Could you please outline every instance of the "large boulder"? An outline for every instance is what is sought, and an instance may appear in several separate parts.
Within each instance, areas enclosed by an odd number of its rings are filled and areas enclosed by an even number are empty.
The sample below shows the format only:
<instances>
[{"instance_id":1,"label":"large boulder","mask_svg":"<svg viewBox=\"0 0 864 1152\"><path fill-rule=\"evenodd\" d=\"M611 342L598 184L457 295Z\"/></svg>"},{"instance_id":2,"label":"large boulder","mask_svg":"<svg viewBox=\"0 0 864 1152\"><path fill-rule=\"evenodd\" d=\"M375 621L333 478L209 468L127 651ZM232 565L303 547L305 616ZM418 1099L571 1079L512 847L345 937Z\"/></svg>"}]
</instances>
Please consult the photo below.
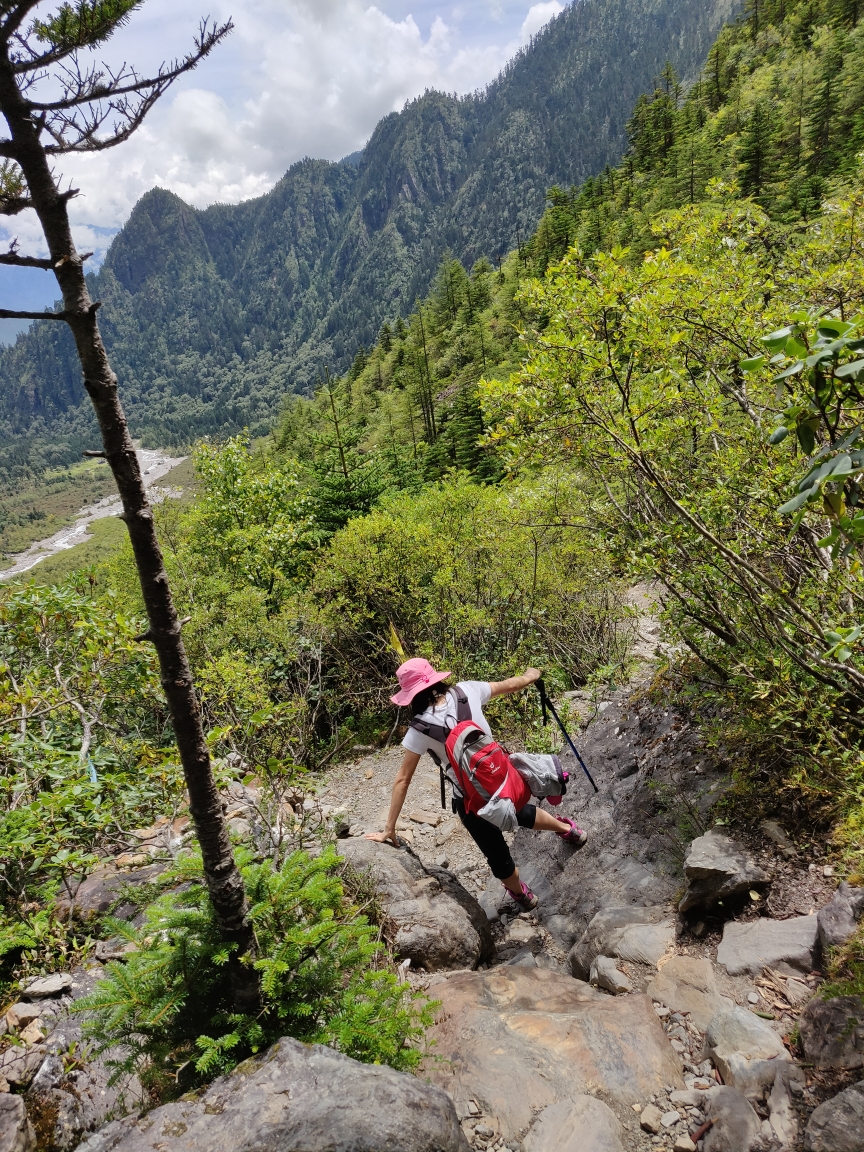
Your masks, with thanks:
<instances>
[{"instance_id":1,"label":"large boulder","mask_svg":"<svg viewBox=\"0 0 864 1152\"><path fill-rule=\"evenodd\" d=\"M601 1101L589 1096L582 1096L571 1102L550 1105L538 1115L522 1145L523 1152L624 1152L622 1141L623 1128L611 1108Z\"/></svg>"},{"instance_id":2,"label":"large boulder","mask_svg":"<svg viewBox=\"0 0 864 1152\"><path fill-rule=\"evenodd\" d=\"M779 1036L768 1023L746 1009L730 1003L722 1007L709 1022L705 1037L705 1051L711 1056L726 1085L736 1088L748 1098L757 1099L764 1095L766 1088L773 1084L779 1065L791 1059Z\"/></svg>"},{"instance_id":3,"label":"large boulder","mask_svg":"<svg viewBox=\"0 0 864 1152\"><path fill-rule=\"evenodd\" d=\"M825 950L829 948L843 945L856 931L858 920L864 911L864 889L852 887L845 881L840 884L831 901L817 913L818 930L821 947Z\"/></svg>"},{"instance_id":4,"label":"large boulder","mask_svg":"<svg viewBox=\"0 0 864 1152\"><path fill-rule=\"evenodd\" d=\"M0 1152L29 1152L36 1147L36 1138L34 1129L28 1118L24 1102L20 1096L5 1093L0 1095Z\"/></svg>"},{"instance_id":5,"label":"large boulder","mask_svg":"<svg viewBox=\"0 0 864 1152\"><path fill-rule=\"evenodd\" d=\"M691 1021L703 1033L714 1016L724 1005L731 1005L731 1001L720 995L713 967L709 960L695 957L675 955L668 960L646 990L652 1000L660 1002L673 1011L690 1015Z\"/></svg>"},{"instance_id":6,"label":"large boulder","mask_svg":"<svg viewBox=\"0 0 864 1152\"><path fill-rule=\"evenodd\" d=\"M805 1131L804 1142L805 1152L864 1152L864 1080L815 1107Z\"/></svg>"},{"instance_id":7,"label":"large boulder","mask_svg":"<svg viewBox=\"0 0 864 1152\"><path fill-rule=\"evenodd\" d=\"M396 926L395 948L401 957L411 959L413 965L433 971L474 967L494 956L494 943L486 912L449 871L425 865L406 847L397 849L391 845L359 838L337 842L338 851L359 872L368 872L383 899L388 917Z\"/></svg>"},{"instance_id":8,"label":"large boulder","mask_svg":"<svg viewBox=\"0 0 864 1152\"><path fill-rule=\"evenodd\" d=\"M467 1152L468 1147L451 1100L440 1089L384 1066L362 1064L325 1047L304 1045L292 1039L281 1039L261 1057L244 1062L233 1074L216 1080L206 1092L158 1108L138 1120L132 1117L110 1123L80 1146L80 1152L167 1152L408 1152Z\"/></svg>"},{"instance_id":9,"label":"large boulder","mask_svg":"<svg viewBox=\"0 0 864 1152\"><path fill-rule=\"evenodd\" d=\"M685 891L679 905L679 911L683 913L695 908L711 908L719 902L728 900L744 894L752 888L767 884L770 878L741 845L719 830L714 829L693 840L685 857L684 870L686 881Z\"/></svg>"},{"instance_id":10,"label":"large boulder","mask_svg":"<svg viewBox=\"0 0 864 1152\"><path fill-rule=\"evenodd\" d=\"M675 940L674 920L666 908L629 906L604 908L594 916L580 939L569 951L568 960L573 975L580 980L589 980L592 963L598 955L654 966Z\"/></svg>"},{"instance_id":11,"label":"large boulder","mask_svg":"<svg viewBox=\"0 0 864 1152\"><path fill-rule=\"evenodd\" d=\"M113 915L123 919L135 913L136 909L132 904L117 906L125 887L152 883L169 867L169 861L161 861L134 870L120 871L113 865L103 865L94 870L78 887L72 900L65 892L58 896L56 903L59 915L68 915L71 906L77 918L91 920L113 909Z\"/></svg>"},{"instance_id":12,"label":"large boulder","mask_svg":"<svg viewBox=\"0 0 864 1152\"><path fill-rule=\"evenodd\" d=\"M789 975L812 971L818 959L818 927L816 915L810 915L781 920L763 918L745 923L729 921L724 925L723 937L717 953L717 962L722 965L730 975L757 975L767 966Z\"/></svg>"},{"instance_id":13,"label":"large boulder","mask_svg":"<svg viewBox=\"0 0 864 1152\"><path fill-rule=\"evenodd\" d=\"M864 1067L864 998L857 996L844 996L825 1001L817 997L807 1004L799 1020L799 1035L807 1060L819 1069L852 1069Z\"/></svg>"},{"instance_id":14,"label":"large boulder","mask_svg":"<svg viewBox=\"0 0 864 1152\"><path fill-rule=\"evenodd\" d=\"M705 1108L706 1118L712 1122L712 1126L705 1138L703 1146L704 1152L750 1152L761 1138L761 1122L753 1107L743 1095L732 1087L719 1087L707 1093L708 1100Z\"/></svg>"},{"instance_id":15,"label":"large boulder","mask_svg":"<svg viewBox=\"0 0 864 1152\"><path fill-rule=\"evenodd\" d=\"M468 1101L475 1100L485 1114L496 1119L503 1139L523 1140L538 1111L555 1104L572 1104L591 1090L600 1092L607 1101L629 1109L634 1101L647 1099L668 1086L683 1088L680 1062L667 1040L650 1000L644 995L611 997L569 977L545 969L508 966L487 971L436 977L429 984L429 994L442 1003L437 1020L427 1037L435 1044L424 1074L451 1094L461 1115L468 1113Z\"/></svg>"}]
</instances>

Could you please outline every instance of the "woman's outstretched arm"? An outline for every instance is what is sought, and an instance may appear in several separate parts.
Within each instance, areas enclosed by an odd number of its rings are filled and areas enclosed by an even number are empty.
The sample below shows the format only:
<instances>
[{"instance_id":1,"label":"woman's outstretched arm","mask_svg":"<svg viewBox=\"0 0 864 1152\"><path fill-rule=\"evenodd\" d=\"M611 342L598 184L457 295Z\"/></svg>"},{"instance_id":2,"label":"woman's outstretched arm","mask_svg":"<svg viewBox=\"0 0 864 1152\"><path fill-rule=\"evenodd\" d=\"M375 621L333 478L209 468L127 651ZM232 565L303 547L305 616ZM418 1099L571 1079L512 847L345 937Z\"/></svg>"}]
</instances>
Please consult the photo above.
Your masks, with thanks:
<instances>
[{"instance_id":1,"label":"woman's outstretched arm","mask_svg":"<svg viewBox=\"0 0 864 1152\"><path fill-rule=\"evenodd\" d=\"M394 781L385 829L379 833L367 833L366 838L379 842L389 840L398 847L399 841L396 832L396 823L402 810L410 783L420 759L419 754L406 750Z\"/></svg>"},{"instance_id":2,"label":"woman's outstretched arm","mask_svg":"<svg viewBox=\"0 0 864 1152\"><path fill-rule=\"evenodd\" d=\"M521 676L513 677L501 682L490 683L491 697L514 693L522 690L538 680L542 674L541 670L534 668L528 668Z\"/></svg>"}]
</instances>

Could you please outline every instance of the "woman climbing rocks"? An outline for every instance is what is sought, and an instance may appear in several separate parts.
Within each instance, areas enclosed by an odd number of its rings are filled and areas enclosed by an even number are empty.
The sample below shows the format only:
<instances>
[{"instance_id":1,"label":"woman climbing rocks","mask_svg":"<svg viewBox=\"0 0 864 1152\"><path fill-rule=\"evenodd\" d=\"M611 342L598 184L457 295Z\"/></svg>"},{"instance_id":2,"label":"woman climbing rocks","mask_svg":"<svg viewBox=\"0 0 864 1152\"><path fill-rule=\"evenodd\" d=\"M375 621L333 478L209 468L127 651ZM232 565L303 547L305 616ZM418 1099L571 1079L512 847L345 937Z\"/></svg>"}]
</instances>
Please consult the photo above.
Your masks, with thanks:
<instances>
[{"instance_id":1,"label":"woman climbing rocks","mask_svg":"<svg viewBox=\"0 0 864 1152\"><path fill-rule=\"evenodd\" d=\"M495 823L471 810L471 799L466 805L464 773L461 781L448 757L446 743L454 729L483 730L475 735L490 748L496 748L482 708L490 698L522 691L540 678L540 671L530 667L523 675L498 682L464 681L450 687L446 682L451 673L436 671L427 660L416 658L404 662L396 672L401 690L390 699L398 706L408 708L411 715L408 731L402 742L405 752L394 782L386 826L381 833L367 833L367 839L399 845L396 827L412 778L423 753L428 752L445 774L452 787L452 808L486 859L493 875L503 883L513 901L522 910L534 909L538 899L520 878L501 828L509 826L493 812L497 797L487 798L486 811L495 818ZM525 785L512 791L519 806L513 815L516 825L540 831L552 831L567 843L581 849L588 837L569 817L557 818L528 802L532 791ZM530 769L529 761L554 761L557 766L557 758L517 756L515 760ZM564 774L557 794L550 797L554 804L566 786ZM535 778L528 772L522 774L530 780Z\"/></svg>"}]
</instances>

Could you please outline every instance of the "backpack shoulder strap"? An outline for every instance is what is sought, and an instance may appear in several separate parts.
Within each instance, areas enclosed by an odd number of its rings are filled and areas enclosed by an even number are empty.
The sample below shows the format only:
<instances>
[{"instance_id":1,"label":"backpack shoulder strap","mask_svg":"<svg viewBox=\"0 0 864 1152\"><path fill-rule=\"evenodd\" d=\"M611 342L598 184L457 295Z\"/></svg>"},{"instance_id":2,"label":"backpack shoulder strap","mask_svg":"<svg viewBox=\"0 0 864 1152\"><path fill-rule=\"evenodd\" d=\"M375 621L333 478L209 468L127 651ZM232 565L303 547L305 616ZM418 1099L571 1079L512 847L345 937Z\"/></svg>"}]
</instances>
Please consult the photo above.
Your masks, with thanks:
<instances>
[{"instance_id":1,"label":"backpack shoulder strap","mask_svg":"<svg viewBox=\"0 0 864 1152\"><path fill-rule=\"evenodd\" d=\"M466 694L458 686L452 690L455 695L457 703L457 723L461 723L472 718L470 705Z\"/></svg>"},{"instance_id":2,"label":"backpack shoulder strap","mask_svg":"<svg viewBox=\"0 0 864 1152\"><path fill-rule=\"evenodd\" d=\"M452 729L445 725L437 725L413 717L409 722L410 727L438 742L445 744ZM455 697L456 704L457 724L471 718L471 710L467 696L458 686L448 690L448 696L452 693ZM440 757L431 748L428 753L439 768L441 795L441 807L445 808L445 774L450 777L451 771L449 764L446 768ZM451 784L455 782L451 776Z\"/></svg>"},{"instance_id":3,"label":"backpack shoulder strap","mask_svg":"<svg viewBox=\"0 0 864 1152\"><path fill-rule=\"evenodd\" d=\"M449 725L431 723L415 717L408 722L410 727L438 742L445 744L452 729ZM447 695L453 695L456 701L457 723L471 719L470 705L467 697L462 690L458 688L449 689Z\"/></svg>"}]
</instances>

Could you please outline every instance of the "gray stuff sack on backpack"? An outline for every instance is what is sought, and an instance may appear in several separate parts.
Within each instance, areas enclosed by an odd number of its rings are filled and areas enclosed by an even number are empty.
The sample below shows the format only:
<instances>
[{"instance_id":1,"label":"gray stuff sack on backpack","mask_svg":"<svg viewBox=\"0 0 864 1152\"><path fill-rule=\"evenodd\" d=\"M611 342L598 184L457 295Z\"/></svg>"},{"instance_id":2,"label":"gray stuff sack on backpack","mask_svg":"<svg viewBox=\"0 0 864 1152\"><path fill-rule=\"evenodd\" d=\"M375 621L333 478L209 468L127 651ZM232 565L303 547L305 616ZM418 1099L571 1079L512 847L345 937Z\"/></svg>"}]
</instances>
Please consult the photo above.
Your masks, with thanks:
<instances>
[{"instance_id":1,"label":"gray stuff sack on backpack","mask_svg":"<svg viewBox=\"0 0 864 1152\"><path fill-rule=\"evenodd\" d=\"M546 754L532 754L519 752L510 754L511 762L530 789L533 796L537 798L563 795L566 791L564 773L559 759L556 755Z\"/></svg>"}]
</instances>

